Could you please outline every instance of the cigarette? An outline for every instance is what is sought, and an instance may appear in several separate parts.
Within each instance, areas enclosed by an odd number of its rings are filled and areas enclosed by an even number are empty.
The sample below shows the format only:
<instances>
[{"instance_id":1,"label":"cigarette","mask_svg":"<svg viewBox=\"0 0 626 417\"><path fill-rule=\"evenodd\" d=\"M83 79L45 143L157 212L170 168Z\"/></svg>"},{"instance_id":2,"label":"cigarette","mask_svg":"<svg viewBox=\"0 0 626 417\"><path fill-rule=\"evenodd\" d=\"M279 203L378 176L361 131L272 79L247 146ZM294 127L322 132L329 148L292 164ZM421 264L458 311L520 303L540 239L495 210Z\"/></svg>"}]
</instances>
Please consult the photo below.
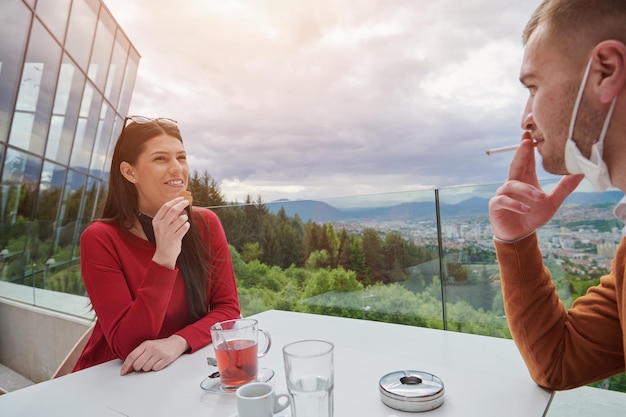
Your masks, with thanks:
<instances>
[{"instance_id":1,"label":"cigarette","mask_svg":"<svg viewBox=\"0 0 626 417\"><path fill-rule=\"evenodd\" d=\"M491 155L495 154L508 152L517 150L518 149L520 145L516 144L517 145L513 145L499 148L490 149L486 151L486 155ZM537 142L533 141L533 147L537 147Z\"/></svg>"},{"instance_id":2,"label":"cigarette","mask_svg":"<svg viewBox=\"0 0 626 417\"><path fill-rule=\"evenodd\" d=\"M485 154L489 155L501 153L513 151L517 150L519 148L519 144L515 145L497 148L487 150Z\"/></svg>"}]
</instances>

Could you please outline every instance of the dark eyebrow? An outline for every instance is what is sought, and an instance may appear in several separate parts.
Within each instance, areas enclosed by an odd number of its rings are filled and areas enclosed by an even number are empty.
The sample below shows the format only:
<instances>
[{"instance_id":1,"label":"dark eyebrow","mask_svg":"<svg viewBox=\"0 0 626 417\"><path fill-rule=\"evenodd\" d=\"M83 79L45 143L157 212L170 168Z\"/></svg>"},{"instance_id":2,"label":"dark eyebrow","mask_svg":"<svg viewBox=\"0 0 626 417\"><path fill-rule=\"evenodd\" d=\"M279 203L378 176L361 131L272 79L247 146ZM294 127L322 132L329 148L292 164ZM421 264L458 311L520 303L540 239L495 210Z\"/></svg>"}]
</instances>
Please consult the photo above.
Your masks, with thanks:
<instances>
[{"instance_id":1,"label":"dark eyebrow","mask_svg":"<svg viewBox=\"0 0 626 417\"><path fill-rule=\"evenodd\" d=\"M158 149L151 153L151 155L165 154L169 154L170 152L162 150L158 150ZM187 154L186 150L183 150L175 152L176 155L185 155Z\"/></svg>"}]
</instances>

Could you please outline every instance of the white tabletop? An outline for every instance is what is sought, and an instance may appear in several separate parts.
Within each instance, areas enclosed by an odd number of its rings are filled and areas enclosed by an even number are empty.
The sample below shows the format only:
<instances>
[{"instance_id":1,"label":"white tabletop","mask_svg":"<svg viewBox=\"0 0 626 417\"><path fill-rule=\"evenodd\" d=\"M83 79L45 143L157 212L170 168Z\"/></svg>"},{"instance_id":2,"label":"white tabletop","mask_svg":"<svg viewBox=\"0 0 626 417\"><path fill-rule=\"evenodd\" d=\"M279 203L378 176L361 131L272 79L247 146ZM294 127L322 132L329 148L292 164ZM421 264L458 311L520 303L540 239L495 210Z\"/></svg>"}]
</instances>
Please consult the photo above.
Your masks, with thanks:
<instances>
[{"instance_id":1,"label":"white tabletop","mask_svg":"<svg viewBox=\"0 0 626 417\"><path fill-rule=\"evenodd\" d=\"M286 389L281 347L292 341L313 338L328 340L335 344L335 417L354 416L378 417L426 415L430 416L543 417L552 393L534 384L513 342L509 340L408 326L351 319L272 310L255 315L260 327L271 333L273 344L268 355L260 360L260 366L274 370L276 374L271 381L280 392ZM121 361L117 360L0 396L0 416L142 416L229 417L236 413L234 396L206 392L200 388L200 382L216 369L206 365L206 356L213 356L212 345L193 354L184 355L162 371L119 376ZM417 370L431 373L441 378L445 385L444 403L440 408L424 413L406 413L389 408L381 402L377 384L383 375L397 370Z\"/></svg>"}]
</instances>

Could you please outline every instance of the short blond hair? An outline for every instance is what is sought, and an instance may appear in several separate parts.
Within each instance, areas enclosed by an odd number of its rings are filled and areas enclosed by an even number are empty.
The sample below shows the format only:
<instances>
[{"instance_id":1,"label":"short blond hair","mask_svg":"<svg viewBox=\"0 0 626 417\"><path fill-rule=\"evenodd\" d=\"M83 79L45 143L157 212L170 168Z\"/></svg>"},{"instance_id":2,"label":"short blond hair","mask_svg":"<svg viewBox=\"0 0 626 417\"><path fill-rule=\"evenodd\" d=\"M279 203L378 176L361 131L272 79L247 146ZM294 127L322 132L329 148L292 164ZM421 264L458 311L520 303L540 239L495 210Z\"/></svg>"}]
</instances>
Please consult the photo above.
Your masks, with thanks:
<instances>
[{"instance_id":1,"label":"short blond hair","mask_svg":"<svg viewBox=\"0 0 626 417\"><path fill-rule=\"evenodd\" d=\"M540 26L544 26L550 36L559 41L564 48L568 44L575 49L577 44L579 49L585 45L590 45L592 47L605 40L617 40L626 44L626 0L544 0L532 15L523 32L522 39L524 46L534 31Z\"/></svg>"}]
</instances>

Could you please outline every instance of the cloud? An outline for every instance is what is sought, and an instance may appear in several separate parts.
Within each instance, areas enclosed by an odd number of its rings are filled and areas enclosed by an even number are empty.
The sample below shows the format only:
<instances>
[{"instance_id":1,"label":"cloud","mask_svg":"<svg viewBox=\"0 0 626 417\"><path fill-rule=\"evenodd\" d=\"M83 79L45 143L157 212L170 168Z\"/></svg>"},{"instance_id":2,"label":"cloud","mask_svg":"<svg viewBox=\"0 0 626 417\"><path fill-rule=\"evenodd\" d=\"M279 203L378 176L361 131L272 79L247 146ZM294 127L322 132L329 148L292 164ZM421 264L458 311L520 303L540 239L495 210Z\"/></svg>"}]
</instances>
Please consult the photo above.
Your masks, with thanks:
<instances>
[{"instance_id":1,"label":"cloud","mask_svg":"<svg viewBox=\"0 0 626 417\"><path fill-rule=\"evenodd\" d=\"M109 0L105 2L142 55L130 113L170 117L179 120L192 169L206 171L217 180L229 200L243 201L246 195L261 195L265 202L280 198L302 199L500 182L506 177L510 155L486 157L484 150L518 141L525 94L517 79L522 53L520 35L524 25L539 0L513 4L505 0L480 0L462 3L455 0L358 1L338 0L302 1L273 0L173 3L163 0Z\"/></svg>"}]
</instances>

